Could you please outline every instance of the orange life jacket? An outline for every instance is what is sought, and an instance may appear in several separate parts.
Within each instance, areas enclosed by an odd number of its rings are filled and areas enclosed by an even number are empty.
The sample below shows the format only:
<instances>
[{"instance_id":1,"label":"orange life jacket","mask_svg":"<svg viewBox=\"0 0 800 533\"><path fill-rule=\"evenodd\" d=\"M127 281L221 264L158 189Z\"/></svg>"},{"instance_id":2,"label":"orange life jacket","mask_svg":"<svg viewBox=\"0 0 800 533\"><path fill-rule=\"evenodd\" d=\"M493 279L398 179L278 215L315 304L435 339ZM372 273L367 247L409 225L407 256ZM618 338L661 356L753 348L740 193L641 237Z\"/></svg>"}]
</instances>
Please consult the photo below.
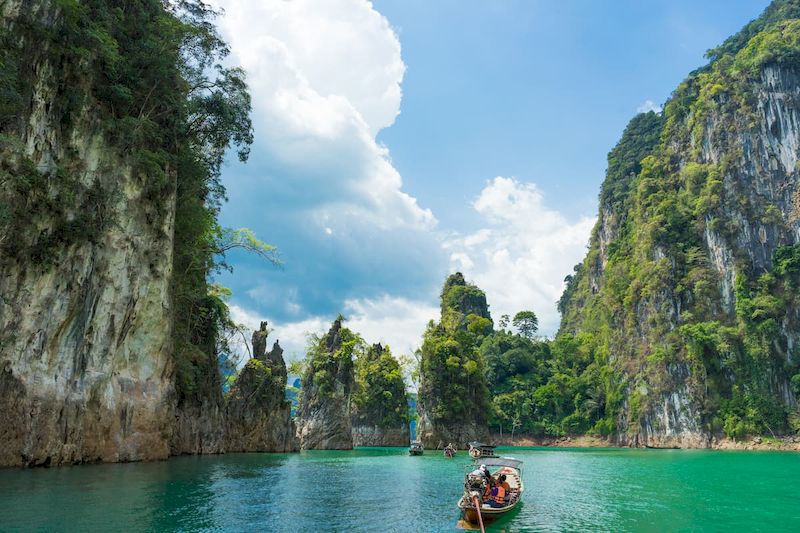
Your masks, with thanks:
<instances>
[{"instance_id":1,"label":"orange life jacket","mask_svg":"<svg viewBox=\"0 0 800 533\"><path fill-rule=\"evenodd\" d=\"M503 504L504 502L505 493L505 489L501 486L496 486L496 493L494 496L494 500L496 503Z\"/></svg>"}]
</instances>

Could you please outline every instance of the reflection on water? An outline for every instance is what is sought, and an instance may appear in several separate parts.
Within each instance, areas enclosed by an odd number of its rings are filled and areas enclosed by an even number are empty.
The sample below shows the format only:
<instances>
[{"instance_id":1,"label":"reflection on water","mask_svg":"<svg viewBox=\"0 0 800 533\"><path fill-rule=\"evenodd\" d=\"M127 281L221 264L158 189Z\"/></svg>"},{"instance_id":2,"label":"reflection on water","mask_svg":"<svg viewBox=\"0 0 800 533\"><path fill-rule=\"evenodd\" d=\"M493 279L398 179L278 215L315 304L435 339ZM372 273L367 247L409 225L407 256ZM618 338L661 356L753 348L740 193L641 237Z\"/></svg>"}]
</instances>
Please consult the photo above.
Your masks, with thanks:
<instances>
[{"instance_id":1,"label":"reflection on water","mask_svg":"<svg viewBox=\"0 0 800 533\"><path fill-rule=\"evenodd\" d=\"M449 461L434 451L421 457L410 457L405 449L372 448L345 452L307 452L299 454L233 454L221 456L183 457L160 463L82 466L46 469L0 471L0 531L197 531L457 531L470 525L461 523L455 505L460 495L466 454ZM487 531L559 531L800 530L800 502L794 489L800 476L800 454L685 451L507 449L500 452L525 460L526 491L522 507L490 524Z\"/></svg>"}]
</instances>

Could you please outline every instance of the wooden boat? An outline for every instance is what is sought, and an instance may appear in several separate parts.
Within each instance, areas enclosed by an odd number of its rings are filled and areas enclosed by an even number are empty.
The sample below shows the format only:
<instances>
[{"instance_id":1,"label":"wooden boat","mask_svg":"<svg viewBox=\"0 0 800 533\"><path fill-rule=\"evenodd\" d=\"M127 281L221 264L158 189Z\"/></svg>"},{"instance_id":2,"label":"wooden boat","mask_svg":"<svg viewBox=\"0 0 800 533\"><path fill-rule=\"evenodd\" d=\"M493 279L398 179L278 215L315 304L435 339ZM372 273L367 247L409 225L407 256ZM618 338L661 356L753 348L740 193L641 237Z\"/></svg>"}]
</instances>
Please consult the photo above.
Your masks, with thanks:
<instances>
[{"instance_id":1,"label":"wooden boat","mask_svg":"<svg viewBox=\"0 0 800 533\"><path fill-rule=\"evenodd\" d=\"M475 461L481 460L484 458L493 458L498 457L495 452L496 446L481 443L477 441L469 442L469 454Z\"/></svg>"},{"instance_id":2,"label":"wooden boat","mask_svg":"<svg viewBox=\"0 0 800 533\"><path fill-rule=\"evenodd\" d=\"M443 453L444 457L449 458L451 458L455 456L457 452L456 448L450 444L444 448Z\"/></svg>"},{"instance_id":3,"label":"wooden boat","mask_svg":"<svg viewBox=\"0 0 800 533\"><path fill-rule=\"evenodd\" d=\"M486 477L475 470L465 475L464 492L457 505L466 521L475 524L486 522L514 510L521 502L524 489L524 484L522 478L522 462L510 457L496 457L492 458L481 459L481 464L484 464L491 473L491 477L496 480L502 475L506 475L506 482L510 485L504 506L496 507L482 500L488 485ZM476 507L476 500L480 505ZM496 470L492 471L493 466Z\"/></svg>"},{"instance_id":4,"label":"wooden boat","mask_svg":"<svg viewBox=\"0 0 800 533\"><path fill-rule=\"evenodd\" d=\"M415 441L411 443L409 450L409 454L412 455L423 455L424 449L422 443L419 441Z\"/></svg>"}]
</instances>

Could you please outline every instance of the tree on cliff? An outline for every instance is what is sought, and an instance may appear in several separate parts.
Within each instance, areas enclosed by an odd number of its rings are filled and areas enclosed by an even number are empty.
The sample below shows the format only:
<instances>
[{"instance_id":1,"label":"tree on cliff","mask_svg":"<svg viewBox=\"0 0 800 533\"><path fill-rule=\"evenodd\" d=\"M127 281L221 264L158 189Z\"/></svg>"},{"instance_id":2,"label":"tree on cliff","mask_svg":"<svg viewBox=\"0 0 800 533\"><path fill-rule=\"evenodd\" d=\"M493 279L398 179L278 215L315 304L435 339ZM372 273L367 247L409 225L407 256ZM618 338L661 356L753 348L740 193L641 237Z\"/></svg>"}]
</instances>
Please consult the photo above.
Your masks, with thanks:
<instances>
[{"instance_id":1,"label":"tree on cliff","mask_svg":"<svg viewBox=\"0 0 800 533\"><path fill-rule=\"evenodd\" d=\"M395 429L407 426L409 421L408 404L402 370L399 362L393 356L388 346L384 347L380 344L374 344L357 355L355 362L355 384L352 400L352 417L354 425L373 426L389 429Z\"/></svg>"},{"instance_id":2,"label":"tree on cliff","mask_svg":"<svg viewBox=\"0 0 800 533\"><path fill-rule=\"evenodd\" d=\"M520 311L513 317L513 324L521 335L529 339L533 337L538 329L538 319L536 315L533 311Z\"/></svg>"},{"instance_id":3,"label":"tree on cliff","mask_svg":"<svg viewBox=\"0 0 800 533\"><path fill-rule=\"evenodd\" d=\"M462 445L469 439L485 435L489 404L485 373L486 367L484 360L478 349L479 342L492 332L492 324L485 295L477 286L467 283L461 273L455 273L447 278L441 294L441 318L439 323L430 322L424 335L420 355L420 380L418 409L421 415L419 435L429 445L436 446L439 440L458 442Z\"/></svg>"}]
</instances>

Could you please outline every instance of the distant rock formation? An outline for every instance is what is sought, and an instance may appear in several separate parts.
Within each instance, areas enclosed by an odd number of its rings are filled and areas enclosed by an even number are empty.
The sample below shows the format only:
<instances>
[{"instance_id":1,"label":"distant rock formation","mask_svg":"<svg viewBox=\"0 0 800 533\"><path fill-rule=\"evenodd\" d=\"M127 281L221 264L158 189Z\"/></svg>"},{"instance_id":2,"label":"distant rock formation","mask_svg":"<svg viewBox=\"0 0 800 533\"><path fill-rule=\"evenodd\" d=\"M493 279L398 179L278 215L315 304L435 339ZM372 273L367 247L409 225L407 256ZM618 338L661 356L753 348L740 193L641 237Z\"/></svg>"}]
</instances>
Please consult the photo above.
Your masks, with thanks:
<instances>
[{"instance_id":1,"label":"distant rock formation","mask_svg":"<svg viewBox=\"0 0 800 533\"><path fill-rule=\"evenodd\" d=\"M287 372L282 349L276 339L271 351L266 352L268 333L267 322L261 322L260 329L254 332L252 336L253 356L241 371L230 391L226 404L226 420L227 424L226 451L233 452L280 452L297 451L299 444L295 435L295 427L291 417L291 405L285 398L285 391Z\"/></svg>"},{"instance_id":2,"label":"distant rock formation","mask_svg":"<svg viewBox=\"0 0 800 533\"><path fill-rule=\"evenodd\" d=\"M353 352L361 343L360 338L347 328L343 328L340 318L335 321L327 334L319 339L312 349L303 379L297 425L297 433L302 449L352 449L353 441L350 412L351 394L354 381L353 364Z\"/></svg>"},{"instance_id":3,"label":"distant rock formation","mask_svg":"<svg viewBox=\"0 0 800 533\"><path fill-rule=\"evenodd\" d=\"M485 375L486 365L478 347L482 338L492 332L493 325L484 292L476 286L467 282L461 273L457 272L446 278L441 295L441 317L438 323L430 323L425 333L421 353L417 437L429 448L442 447L450 441L463 449L470 440L480 440L488 437L487 414L489 409L488 392Z\"/></svg>"},{"instance_id":4,"label":"distant rock formation","mask_svg":"<svg viewBox=\"0 0 800 533\"><path fill-rule=\"evenodd\" d=\"M407 446L410 441L408 406L405 387L400 366L389 350L379 343L373 345L357 357L355 364L355 387L351 407L352 430L354 446Z\"/></svg>"}]
</instances>

